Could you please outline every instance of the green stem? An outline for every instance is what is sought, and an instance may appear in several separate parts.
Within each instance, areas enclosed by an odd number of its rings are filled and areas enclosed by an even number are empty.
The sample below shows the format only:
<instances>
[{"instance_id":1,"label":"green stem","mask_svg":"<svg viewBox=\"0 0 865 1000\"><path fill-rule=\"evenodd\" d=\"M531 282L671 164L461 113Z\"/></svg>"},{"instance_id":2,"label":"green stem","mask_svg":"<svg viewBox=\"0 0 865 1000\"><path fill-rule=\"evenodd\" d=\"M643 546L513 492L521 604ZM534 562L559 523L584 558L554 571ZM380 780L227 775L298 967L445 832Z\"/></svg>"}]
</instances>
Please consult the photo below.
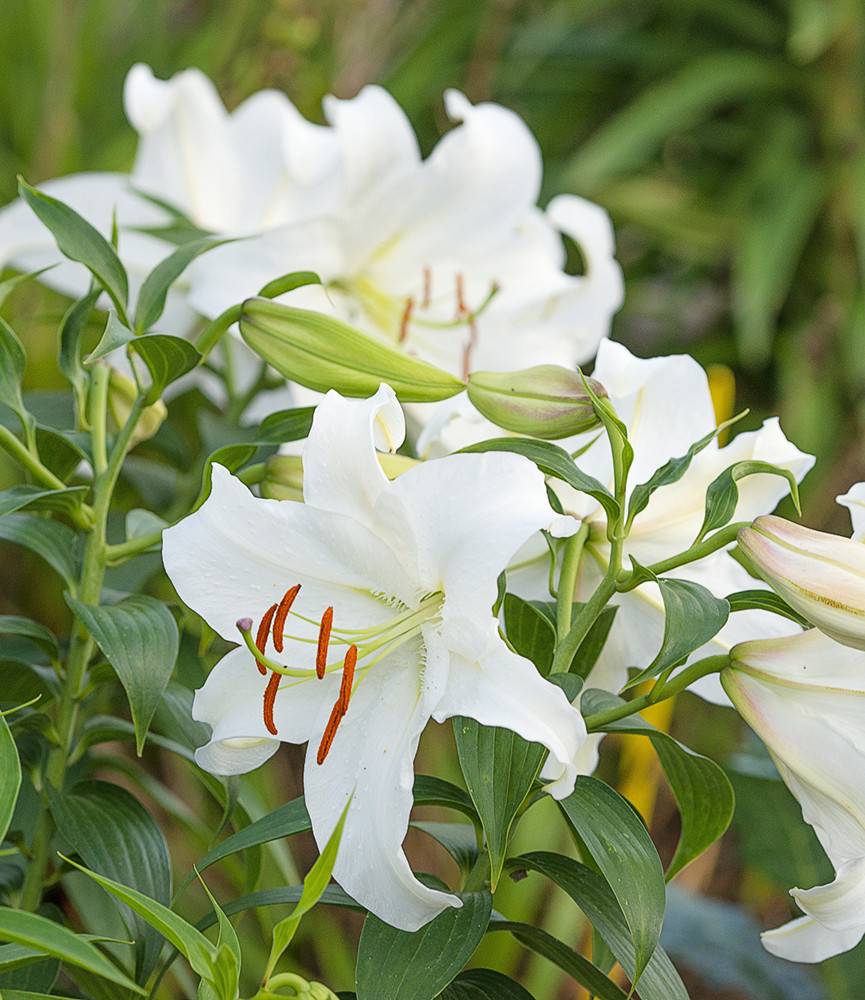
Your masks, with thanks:
<instances>
[{"instance_id":1,"label":"green stem","mask_svg":"<svg viewBox=\"0 0 865 1000\"><path fill-rule=\"evenodd\" d=\"M719 672L729 664L729 655L722 654L702 659L681 671L663 685L661 691L657 692L657 687L645 695L635 698L609 710L592 714L584 718L588 732L601 731L612 723L640 712L661 701L669 699L679 693L704 676Z\"/></svg>"},{"instance_id":2,"label":"green stem","mask_svg":"<svg viewBox=\"0 0 865 1000\"><path fill-rule=\"evenodd\" d=\"M697 561L735 542L739 531L750 522L736 522L717 531L711 536L681 553L647 567L651 572L658 575L686 564ZM620 593L630 591L641 583L640 573L628 572L619 575L617 589Z\"/></svg>"},{"instance_id":3,"label":"green stem","mask_svg":"<svg viewBox=\"0 0 865 1000\"><path fill-rule=\"evenodd\" d=\"M233 324L239 321L242 310L242 304L237 304L227 309L207 325L196 340L195 345L202 356L202 361L207 358L209 354Z\"/></svg>"},{"instance_id":4,"label":"green stem","mask_svg":"<svg viewBox=\"0 0 865 1000\"><path fill-rule=\"evenodd\" d=\"M560 642L570 630L574 600L580 564L589 529L588 524L583 522L578 532L566 541L564 548L564 555L557 590L557 638Z\"/></svg>"},{"instance_id":5,"label":"green stem","mask_svg":"<svg viewBox=\"0 0 865 1000\"><path fill-rule=\"evenodd\" d=\"M123 562L132 557L148 550L160 544L164 529L160 529L120 543L106 545L106 560L109 565L115 565Z\"/></svg>"},{"instance_id":6,"label":"green stem","mask_svg":"<svg viewBox=\"0 0 865 1000\"><path fill-rule=\"evenodd\" d=\"M95 367L92 376L88 404L88 418L91 429L91 437L93 457L94 472L97 477L105 472L107 464L107 407L110 376L109 366L100 364Z\"/></svg>"}]
</instances>

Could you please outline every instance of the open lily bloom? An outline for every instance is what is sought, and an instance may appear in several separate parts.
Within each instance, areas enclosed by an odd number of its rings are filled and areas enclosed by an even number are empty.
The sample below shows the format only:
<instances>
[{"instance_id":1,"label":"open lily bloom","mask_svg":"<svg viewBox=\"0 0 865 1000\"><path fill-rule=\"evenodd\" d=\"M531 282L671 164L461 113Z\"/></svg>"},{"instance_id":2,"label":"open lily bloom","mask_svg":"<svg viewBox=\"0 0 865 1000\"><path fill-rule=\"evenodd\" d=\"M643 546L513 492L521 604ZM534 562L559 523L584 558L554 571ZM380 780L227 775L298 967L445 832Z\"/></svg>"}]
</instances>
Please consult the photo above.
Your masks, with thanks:
<instances>
[{"instance_id":1,"label":"open lily bloom","mask_svg":"<svg viewBox=\"0 0 865 1000\"><path fill-rule=\"evenodd\" d=\"M459 92L449 91L445 99L450 118L461 123L443 137L427 160L422 160L411 125L395 101L380 87L367 87L353 100L326 99L325 112L340 146L341 197L330 215L276 229L243 244L223 247L194 262L191 297L198 310L209 316L254 293L268 280L294 269L312 269L322 277L325 288L305 288L290 294L290 303L331 312L457 375L476 368L514 369L541 362L571 365L592 357L622 299L622 277L614 255L612 229L604 211L573 195L555 198L544 213L536 206L543 172L539 147L520 117L493 103L473 105ZM578 242L587 266L583 276L566 274L562 232Z\"/></svg>"},{"instance_id":2,"label":"open lily bloom","mask_svg":"<svg viewBox=\"0 0 865 1000\"><path fill-rule=\"evenodd\" d=\"M705 371L690 357L683 355L640 360L621 345L606 340L600 347L593 376L605 386L615 410L626 425L635 456L628 483L632 486L649 479L653 472L671 458L686 453L690 446L717 426ZM655 492L645 510L637 516L624 550L624 566L630 554L644 566L683 552L693 543L703 522L706 488L727 467L740 460L757 459L791 470L799 481L813 465L813 458L803 453L787 440L774 418L757 431L740 434L723 448L714 442L696 456L682 479ZM648 665L661 646L665 611L658 586L648 583L613 599L619 608L609 638L587 685L615 691L625 682L627 667ZM609 554L604 510L595 500L560 483L554 486L565 510L589 525L590 532L580 569L578 600L585 600L594 590L607 567ZM675 570L670 575L702 584L718 596L760 585L724 550ZM796 631L798 626L766 611L737 611L709 646L694 652L692 659L727 651L731 645L750 637L771 637ZM789 490L781 477L760 474L741 479L735 520L747 520L772 510ZM613 476L608 442L596 433L569 440L566 444L570 451L598 438L578 460L579 467L612 488ZM542 563L513 574L515 587L537 597L546 591L546 572ZM718 704L729 704L715 675L699 680L692 690Z\"/></svg>"},{"instance_id":3,"label":"open lily bloom","mask_svg":"<svg viewBox=\"0 0 865 1000\"><path fill-rule=\"evenodd\" d=\"M865 785L862 781L863 749L865 745L865 653L837 643L816 629L780 640L746 642L734 648L731 667L723 672L722 681L734 705L767 746L786 784L801 804L804 819L811 824L837 872L833 883L805 890L796 887L790 892L805 915L761 936L765 947L775 955L797 962L818 962L852 948L865 936Z\"/></svg>"},{"instance_id":4,"label":"open lily bloom","mask_svg":"<svg viewBox=\"0 0 865 1000\"><path fill-rule=\"evenodd\" d=\"M115 212L120 230L119 253L130 275L133 293L147 272L173 249L171 244L133 230L168 225L172 215L135 192L141 192L177 209L200 229L222 234L257 232L318 210L330 196L336 149L330 129L308 123L281 92L257 92L229 115L210 80L197 69L184 70L168 80L157 80L149 68L139 63L127 75L124 97L127 117L140 138L132 173L78 173L46 182L41 189L67 203L108 237ZM20 199L0 211L0 262L28 271L63 261L40 280L76 298L86 292L90 279L85 267L62 259L49 232ZM180 333L192 314L180 311L163 319L162 327Z\"/></svg>"},{"instance_id":5,"label":"open lily bloom","mask_svg":"<svg viewBox=\"0 0 865 1000\"><path fill-rule=\"evenodd\" d=\"M568 531L575 522L553 514L541 475L527 459L513 455L462 455L416 466L391 483L381 470L375 448L397 449L404 437L404 416L392 390L384 385L370 400L347 400L331 390L318 407L304 453L304 503L258 499L224 469L215 466L212 494L201 508L164 534L164 566L183 600L227 640L238 641L237 619L252 619L259 653L242 646L221 659L194 700L194 716L212 727L211 741L196 752L199 765L217 774L237 774L261 765L283 742L310 743L305 766L305 795L317 842L323 847L348 801L352 798L334 876L348 892L387 922L413 931L458 899L424 886L413 876L402 848L412 803L413 756L427 720L466 714L484 724L506 727L550 750L543 774L555 797L570 794L585 733L584 721L562 692L504 644L492 613L497 575L523 541L543 527Z\"/></svg>"}]
</instances>

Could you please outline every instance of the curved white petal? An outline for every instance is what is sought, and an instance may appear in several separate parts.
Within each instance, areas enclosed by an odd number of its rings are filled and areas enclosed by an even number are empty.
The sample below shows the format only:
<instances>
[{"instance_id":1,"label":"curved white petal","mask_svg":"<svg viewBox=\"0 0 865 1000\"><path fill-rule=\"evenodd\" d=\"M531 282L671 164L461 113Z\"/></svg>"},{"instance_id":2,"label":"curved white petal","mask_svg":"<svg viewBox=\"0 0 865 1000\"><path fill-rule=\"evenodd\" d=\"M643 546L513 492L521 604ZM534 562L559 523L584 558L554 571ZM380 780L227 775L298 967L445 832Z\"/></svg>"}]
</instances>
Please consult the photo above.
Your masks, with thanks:
<instances>
[{"instance_id":1,"label":"curved white petal","mask_svg":"<svg viewBox=\"0 0 865 1000\"><path fill-rule=\"evenodd\" d=\"M791 921L781 927L765 932L761 936L761 941L766 950L777 957L796 962L815 964L850 950L858 944L865 932L865 926L841 932L830 930L812 918L805 916Z\"/></svg>"},{"instance_id":2,"label":"curved white petal","mask_svg":"<svg viewBox=\"0 0 865 1000\"><path fill-rule=\"evenodd\" d=\"M557 799L564 798L573 791L579 765L585 764L580 755L586 736L585 724L579 711L570 704L562 689L544 679L530 661L512 652L497 633L495 623L490 621L487 650L480 659L473 661L452 652L446 691L432 714L438 722L454 716L467 716L485 725L509 729L528 741L539 743L549 749L550 755L543 769L543 776L550 780L545 789Z\"/></svg>"},{"instance_id":3,"label":"curved white petal","mask_svg":"<svg viewBox=\"0 0 865 1000\"><path fill-rule=\"evenodd\" d=\"M853 485L847 493L836 498L838 503L848 508L852 524L852 538L856 541L865 541L865 481Z\"/></svg>"},{"instance_id":4,"label":"curved white petal","mask_svg":"<svg viewBox=\"0 0 865 1000\"><path fill-rule=\"evenodd\" d=\"M791 890L791 894L803 911L817 920L828 929L837 932L858 930L860 934L865 934L865 857L840 865L833 883L804 890L798 888Z\"/></svg>"},{"instance_id":5,"label":"curved white petal","mask_svg":"<svg viewBox=\"0 0 865 1000\"><path fill-rule=\"evenodd\" d=\"M382 384L375 395L367 399L345 398L334 390L329 391L316 408L313 424L303 452L304 496L307 503L319 509L349 516L370 527L374 526L376 501L389 482L377 458L376 449L393 453L402 445L405 435L405 419L395 393L390 386Z\"/></svg>"},{"instance_id":6,"label":"curved white petal","mask_svg":"<svg viewBox=\"0 0 865 1000\"><path fill-rule=\"evenodd\" d=\"M237 619L248 616L255 622L297 582L303 586L294 609L317 621L327 606L334 606L334 625L349 628L374 626L392 615L391 609L370 594L409 597L415 595L396 556L361 524L353 520L290 501L267 500L253 497L244 485L220 466L213 466L211 495L200 509L163 533L163 559L167 573L182 599L226 639L238 642ZM312 654L300 644L291 655L303 655L306 667ZM292 627L307 637L316 631L299 623Z\"/></svg>"},{"instance_id":7,"label":"curved white petal","mask_svg":"<svg viewBox=\"0 0 865 1000\"><path fill-rule=\"evenodd\" d=\"M311 741L304 772L305 797L317 843L323 848L347 802L351 799L333 876L349 894L383 920L406 931L415 931L446 908L462 905L455 896L425 887L413 874L402 848L413 802L413 761L421 733L430 716L430 707L440 696L442 664L427 661L421 671L423 652L419 641L414 641L372 669L359 683L324 764L317 764L315 740ZM323 713L317 718L316 733L323 732L327 716Z\"/></svg>"},{"instance_id":8,"label":"curved white petal","mask_svg":"<svg viewBox=\"0 0 865 1000\"><path fill-rule=\"evenodd\" d=\"M486 622L497 593L496 578L522 544L540 529L564 526L564 530L573 532L579 527L575 521L555 515L549 504L543 475L528 459L514 454L490 453L482 454L459 454L415 466L394 481L380 501L378 516L383 525L393 524L398 530L410 532L414 542L412 574L424 590L445 592L444 617L453 622Z\"/></svg>"},{"instance_id":9,"label":"curved white petal","mask_svg":"<svg viewBox=\"0 0 865 1000\"><path fill-rule=\"evenodd\" d=\"M192 709L193 719L211 726L210 742L196 750L195 758L199 766L213 774L226 775L245 773L261 765L277 751L281 742L304 743L312 736L315 724L324 706L329 710L339 690L339 677L332 673L321 679L300 680L284 677L274 704L274 721L278 734L275 738L264 723L263 700L270 677L261 675L251 654L243 647L229 653L215 665L202 688L196 691Z\"/></svg>"}]
</instances>

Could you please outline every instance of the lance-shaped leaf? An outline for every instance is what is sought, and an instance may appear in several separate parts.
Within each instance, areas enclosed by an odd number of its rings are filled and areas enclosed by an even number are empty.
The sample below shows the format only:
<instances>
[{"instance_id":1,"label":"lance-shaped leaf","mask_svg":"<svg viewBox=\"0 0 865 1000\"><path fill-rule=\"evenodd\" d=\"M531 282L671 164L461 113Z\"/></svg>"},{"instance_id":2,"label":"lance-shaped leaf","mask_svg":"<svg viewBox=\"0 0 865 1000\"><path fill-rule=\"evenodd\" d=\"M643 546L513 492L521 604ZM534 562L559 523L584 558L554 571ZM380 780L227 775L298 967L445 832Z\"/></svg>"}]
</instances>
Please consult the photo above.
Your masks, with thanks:
<instances>
[{"instance_id":1,"label":"lance-shaped leaf","mask_svg":"<svg viewBox=\"0 0 865 1000\"><path fill-rule=\"evenodd\" d=\"M115 605L96 607L84 604L67 594L67 602L79 620L93 637L102 652L117 674L127 694L135 728L137 751L141 754L150 722L171 676L177 655L179 642L177 626L169 610L162 602L145 595L134 595Z\"/></svg>"},{"instance_id":2,"label":"lance-shaped leaf","mask_svg":"<svg viewBox=\"0 0 865 1000\"><path fill-rule=\"evenodd\" d=\"M0 615L0 635L12 635L21 637L29 640L42 648L50 657L57 658L59 654L58 644L55 636L49 629L37 622L23 616L9 615Z\"/></svg>"},{"instance_id":3,"label":"lance-shaped leaf","mask_svg":"<svg viewBox=\"0 0 865 1000\"><path fill-rule=\"evenodd\" d=\"M533 1000L532 996L523 986L499 972L487 969L473 969L459 975L441 995L441 1000Z\"/></svg>"},{"instance_id":4,"label":"lance-shaped leaf","mask_svg":"<svg viewBox=\"0 0 865 1000\"><path fill-rule=\"evenodd\" d=\"M549 442L520 438L499 438L477 443L461 450L467 453L497 451L513 452L529 458L547 476L562 480L576 490L591 496L601 504L607 514L609 520L614 521L618 518L619 505L607 488L596 478L580 470L569 453L559 446Z\"/></svg>"},{"instance_id":5,"label":"lance-shaped leaf","mask_svg":"<svg viewBox=\"0 0 865 1000\"><path fill-rule=\"evenodd\" d=\"M389 384L402 402L430 402L448 398L465 389L464 383L447 372L396 349L331 316L288 306L263 298L255 298L244 302L240 320L241 334L251 349L287 378L322 393L334 387L344 395L362 397L373 395L382 382Z\"/></svg>"},{"instance_id":6,"label":"lance-shaped leaf","mask_svg":"<svg viewBox=\"0 0 865 1000\"><path fill-rule=\"evenodd\" d=\"M121 319L125 321L125 312L128 296L128 280L126 272L113 247L93 226L67 205L27 184L23 179L19 179L19 192L37 216L52 233L60 251L67 257L86 266L113 301Z\"/></svg>"},{"instance_id":7,"label":"lance-shaped leaf","mask_svg":"<svg viewBox=\"0 0 865 1000\"><path fill-rule=\"evenodd\" d=\"M87 486L66 487L62 489L48 489L22 484L0 491L0 516L24 509L41 510L50 510L67 514L79 507L88 491Z\"/></svg>"},{"instance_id":8,"label":"lance-shaped leaf","mask_svg":"<svg viewBox=\"0 0 865 1000\"><path fill-rule=\"evenodd\" d=\"M471 956L487 929L492 909L492 900L488 891L462 894L463 907L447 909L414 934L392 927L370 914L365 921L359 944L356 973L357 1000L433 1000L456 976Z\"/></svg>"},{"instance_id":9,"label":"lance-shaped leaf","mask_svg":"<svg viewBox=\"0 0 865 1000\"><path fill-rule=\"evenodd\" d=\"M638 980L656 948L662 927L665 905L664 872L656 850L644 825L627 801L606 783L588 776L579 776L573 793L559 803L560 808L588 851L609 885L625 917L634 947L634 982Z\"/></svg>"},{"instance_id":10,"label":"lance-shaped leaf","mask_svg":"<svg viewBox=\"0 0 865 1000\"><path fill-rule=\"evenodd\" d=\"M482 725L468 717L454 717L453 728L461 769L471 796L482 822L491 870L490 879L493 890L497 886L507 853L508 845L516 816L540 771L546 751L540 744L528 742L510 730Z\"/></svg>"},{"instance_id":11,"label":"lance-shaped leaf","mask_svg":"<svg viewBox=\"0 0 865 1000\"><path fill-rule=\"evenodd\" d=\"M573 859L548 852L532 852L514 859L509 864L514 870L535 871L545 875L561 887L581 909L609 947L633 983L638 965L637 956L628 925L621 909L609 886L603 877ZM637 991L642 1000L689 1000L687 991L668 956L660 946L656 946L637 986Z\"/></svg>"},{"instance_id":12,"label":"lance-shaped leaf","mask_svg":"<svg viewBox=\"0 0 865 1000\"><path fill-rule=\"evenodd\" d=\"M73 965L81 967L101 977L126 988L138 994L145 995L145 991L135 983L107 958L84 936L76 934L67 928L40 915L0 906L0 940L13 942L29 947Z\"/></svg>"},{"instance_id":13,"label":"lance-shaped leaf","mask_svg":"<svg viewBox=\"0 0 865 1000\"><path fill-rule=\"evenodd\" d=\"M4 320L0 319L0 402L13 410L25 426L29 424L31 420L24 405L21 389L21 384L26 366L26 354L22 344L13 330Z\"/></svg>"},{"instance_id":14,"label":"lance-shaped leaf","mask_svg":"<svg viewBox=\"0 0 865 1000\"><path fill-rule=\"evenodd\" d=\"M543 676L547 676L551 668L556 642L556 636L554 620L547 612L547 607L537 602L526 601L516 595L508 593L504 598L503 609L505 629L508 640L518 654L529 659Z\"/></svg>"},{"instance_id":15,"label":"lance-shaped leaf","mask_svg":"<svg viewBox=\"0 0 865 1000\"><path fill-rule=\"evenodd\" d=\"M315 407L310 406L278 411L267 415L262 422L257 435L258 439L265 442L280 443L303 439L308 436L312 423Z\"/></svg>"},{"instance_id":16,"label":"lance-shaped leaf","mask_svg":"<svg viewBox=\"0 0 865 1000\"><path fill-rule=\"evenodd\" d=\"M351 804L349 800L319 857L304 879L302 894L291 914L280 921L273 928L271 949L264 976L266 982L270 978L278 961L293 939L303 917L307 913L314 907L321 897L330 880L337 857L347 814Z\"/></svg>"},{"instance_id":17,"label":"lance-shaped leaf","mask_svg":"<svg viewBox=\"0 0 865 1000\"><path fill-rule=\"evenodd\" d=\"M801 512L797 482L794 472L764 461L754 460L745 460L736 463L727 468L709 485L706 495L704 520L694 544L699 543L710 532L726 525L734 516L739 498L737 481L747 476L754 475L773 475L782 477L789 483L791 497L797 510Z\"/></svg>"},{"instance_id":18,"label":"lance-shaped leaf","mask_svg":"<svg viewBox=\"0 0 865 1000\"><path fill-rule=\"evenodd\" d=\"M53 794L50 802L51 812L60 835L89 867L121 883L126 884L167 905L171 897L171 871L167 847L161 831L145 808L125 789L100 781L89 780L76 786L73 791ZM130 913L124 906L126 920L136 944L138 977L145 980L154 967L163 942L140 916Z\"/></svg>"},{"instance_id":19,"label":"lance-shaped leaf","mask_svg":"<svg viewBox=\"0 0 865 1000\"><path fill-rule=\"evenodd\" d=\"M72 386L79 410L84 410L86 387L86 373L81 357L81 339L100 293L98 289L92 291L71 305L61 321L59 336L58 366L61 372Z\"/></svg>"},{"instance_id":20,"label":"lance-shaped leaf","mask_svg":"<svg viewBox=\"0 0 865 1000\"><path fill-rule=\"evenodd\" d=\"M772 590L756 588L734 592L726 596L731 612L755 609L767 611L788 619L805 628L809 627L809 622L794 609L781 597Z\"/></svg>"},{"instance_id":21,"label":"lance-shaped leaf","mask_svg":"<svg viewBox=\"0 0 865 1000\"><path fill-rule=\"evenodd\" d=\"M4 305L8 297L21 285L29 281L38 277L57 266L55 263L28 273L15 275L0 282L0 309Z\"/></svg>"},{"instance_id":22,"label":"lance-shaped leaf","mask_svg":"<svg viewBox=\"0 0 865 1000\"><path fill-rule=\"evenodd\" d=\"M660 589L665 611L665 624L661 647L652 663L629 680L626 689L631 688L645 680L661 673L686 659L689 655L710 641L726 623L730 612L729 604L724 598L718 598L702 585L691 581L658 577L643 567L636 567L637 571L656 582Z\"/></svg>"},{"instance_id":23,"label":"lance-shaped leaf","mask_svg":"<svg viewBox=\"0 0 865 1000\"><path fill-rule=\"evenodd\" d=\"M230 238L218 238L206 237L185 243L163 260L149 273L142 286L138 296L135 313L134 327L137 334L144 333L157 323L163 313L169 289L197 257L217 247L234 241Z\"/></svg>"},{"instance_id":24,"label":"lance-shaped leaf","mask_svg":"<svg viewBox=\"0 0 865 1000\"><path fill-rule=\"evenodd\" d=\"M640 717L636 716L611 723L600 731L643 735L651 740L676 801L681 819L681 830L675 852L666 872L667 882L725 833L733 817L735 806L733 787L722 768L710 759L687 748L667 733L657 730ZM622 705L623 700L609 693L593 689L585 691L581 700L581 709L586 717Z\"/></svg>"},{"instance_id":25,"label":"lance-shaped leaf","mask_svg":"<svg viewBox=\"0 0 865 1000\"><path fill-rule=\"evenodd\" d=\"M78 535L67 526L59 522L34 515L23 513L12 513L0 518L0 539L26 548L40 556L64 579L69 586L73 586L77 575L77 563Z\"/></svg>"},{"instance_id":26,"label":"lance-shaped leaf","mask_svg":"<svg viewBox=\"0 0 865 1000\"><path fill-rule=\"evenodd\" d=\"M145 403L149 405L159 399L166 387L197 366L201 359L201 355L191 343L183 338L161 334L149 334L134 338L129 347L144 361L151 378L151 385L145 395Z\"/></svg>"},{"instance_id":27,"label":"lance-shaped leaf","mask_svg":"<svg viewBox=\"0 0 865 1000\"><path fill-rule=\"evenodd\" d=\"M17 748L9 727L4 716L0 714L0 845L7 832L13 816L21 783L21 768Z\"/></svg>"},{"instance_id":28,"label":"lance-shaped leaf","mask_svg":"<svg viewBox=\"0 0 865 1000\"><path fill-rule=\"evenodd\" d=\"M100 339L84 360L84 365L89 367L130 342L134 336L133 331L123 322L119 319L115 312L109 311L104 329Z\"/></svg>"}]
</instances>

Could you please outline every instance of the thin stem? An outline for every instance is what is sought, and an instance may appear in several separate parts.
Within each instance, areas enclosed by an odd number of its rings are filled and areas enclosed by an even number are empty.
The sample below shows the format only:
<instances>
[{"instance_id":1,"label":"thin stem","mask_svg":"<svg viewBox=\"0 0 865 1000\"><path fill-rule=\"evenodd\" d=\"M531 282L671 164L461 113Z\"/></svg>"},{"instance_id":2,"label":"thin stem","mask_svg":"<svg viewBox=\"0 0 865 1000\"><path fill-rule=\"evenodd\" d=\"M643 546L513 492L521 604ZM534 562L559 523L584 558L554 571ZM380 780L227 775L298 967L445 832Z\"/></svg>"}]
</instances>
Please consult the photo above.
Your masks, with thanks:
<instances>
[{"instance_id":1,"label":"thin stem","mask_svg":"<svg viewBox=\"0 0 865 1000\"><path fill-rule=\"evenodd\" d=\"M729 545L735 541L741 528L746 526L749 522L736 522L719 530L708 538L681 553L646 567L653 573L660 574L701 559ZM617 586L618 592L626 592L633 589L641 583L640 573L628 572L619 576Z\"/></svg>"},{"instance_id":2,"label":"thin stem","mask_svg":"<svg viewBox=\"0 0 865 1000\"><path fill-rule=\"evenodd\" d=\"M557 637L560 642L570 630L574 600L580 564L589 529L588 524L584 522L577 533L567 540L564 547L564 555L557 590Z\"/></svg>"},{"instance_id":3,"label":"thin stem","mask_svg":"<svg viewBox=\"0 0 865 1000\"><path fill-rule=\"evenodd\" d=\"M618 555L619 545L615 544L611 550L611 561L603 578L594 592L577 614L569 631L557 644L550 673L567 672L579 648L592 626L616 591L615 580L618 570Z\"/></svg>"},{"instance_id":4,"label":"thin stem","mask_svg":"<svg viewBox=\"0 0 865 1000\"><path fill-rule=\"evenodd\" d=\"M195 345L202 356L202 361L207 358L209 354L223 336L233 324L239 321L242 310L242 304L237 304L227 309L207 325L196 340Z\"/></svg>"},{"instance_id":5,"label":"thin stem","mask_svg":"<svg viewBox=\"0 0 865 1000\"><path fill-rule=\"evenodd\" d=\"M588 732L601 731L612 723L640 712L661 701L669 699L682 691L701 678L722 671L729 663L729 655L722 654L702 659L681 671L661 686L661 691L657 692L657 686L650 692L606 711L595 713L584 718Z\"/></svg>"},{"instance_id":6,"label":"thin stem","mask_svg":"<svg viewBox=\"0 0 865 1000\"><path fill-rule=\"evenodd\" d=\"M107 406L110 377L110 370L108 366L99 364L93 371L88 402L88 417L91 428L91 435L94 469L95 474L99 476L105 471L107 464Z\"/></svg>"},{"instance_id":7,"label":"thin stem","mask_svg":"<svg viewBox=\"0 0 865 1000\"><path fill-rule=\"evenodd\" d=\"M115 565L152 548L160 544L162 539L163 529L159 529L121 543L107 545L105 552L108 565Z\"/></svg>"}]
</instances>

